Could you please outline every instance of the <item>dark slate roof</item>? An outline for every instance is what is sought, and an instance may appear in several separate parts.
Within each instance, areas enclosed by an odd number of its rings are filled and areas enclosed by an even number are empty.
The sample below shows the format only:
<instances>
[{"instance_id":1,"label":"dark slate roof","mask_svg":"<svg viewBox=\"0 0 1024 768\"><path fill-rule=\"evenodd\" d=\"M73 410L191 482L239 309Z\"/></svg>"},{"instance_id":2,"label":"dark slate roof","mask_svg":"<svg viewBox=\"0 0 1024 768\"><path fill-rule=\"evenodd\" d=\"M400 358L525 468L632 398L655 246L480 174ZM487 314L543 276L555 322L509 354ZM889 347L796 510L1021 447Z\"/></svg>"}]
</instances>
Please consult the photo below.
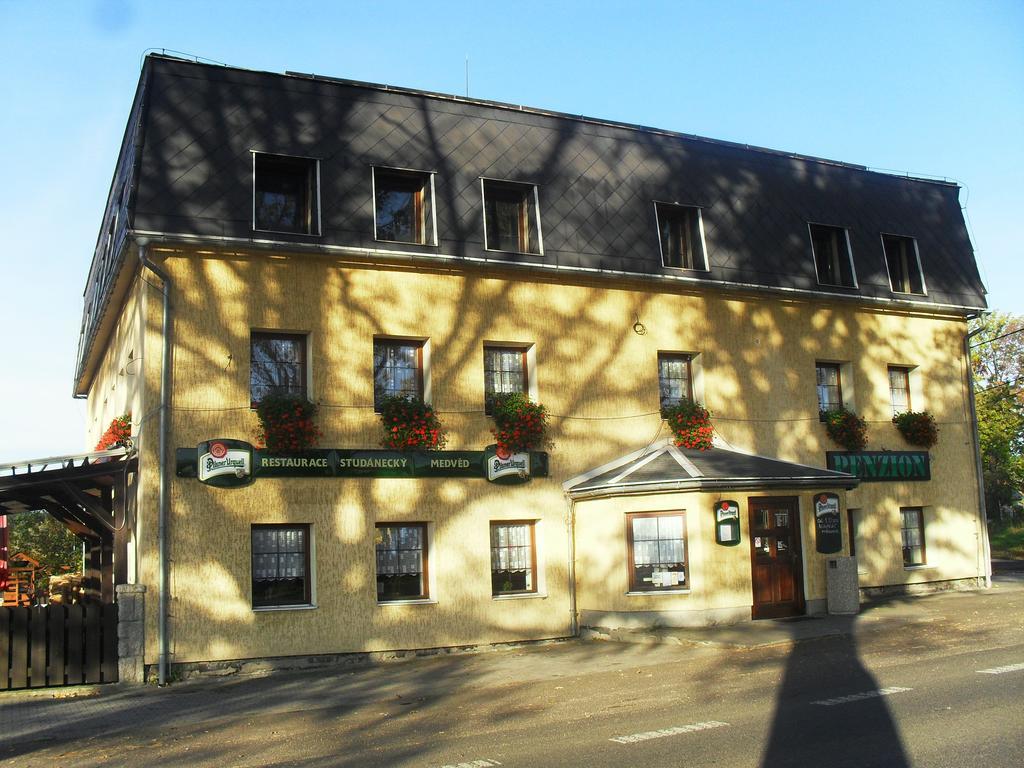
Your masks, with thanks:
<instances>
[{"instance_id":1,"label":"dark slate roof","mask_svg":"<svg viewBox=\"0 0 1024 768\"><path fill-rule=\"evenodd\" d=\"M296 248L347 248L545 267L692 282L713 288L797 290L870 302L906 302L890 290L880 232L916 237L929 295L909 297L914 302L954 308L958 313L985 306L984 293L954 184L890 175L857 166L665 131L478 100L298 74L276 74L148 56L139 82L139 117L130 121L116 178L129 178L128 215L117 219L121 226L178 239L216 240L235 246L276 244ZM318 237L252 232L252 150L320 159L322 233ZM438 246L383 243L375 240L370 179L373 165L435 172ZM544 253L536 256L484 250L480 177L538 184ZM654 201L701 206L709 266L707 272L666 269L661 263ZM848 227L859 288L847 289L817 285L807 222ZM89 320L83 340L85 352L93 341ZM113 186L107 220L121 193ZM133 163L134 178L121 167Z\"/></svg>"},{"instance_id":2,"label":"dark slate roof","mask_svg":"<svg viewBox=\"0 0 1024 768\"><path fill-rule=\"evenodd\" d=\"M716 447L704 451L679 448L672 445L665 446L625 457L597 470L598 474L587 473L566 483L564 488L573 497L599 496L677 490L725 490L810 487L819 488L853 488L860 482L854 475Z\"/></svg>"}]
</instances>

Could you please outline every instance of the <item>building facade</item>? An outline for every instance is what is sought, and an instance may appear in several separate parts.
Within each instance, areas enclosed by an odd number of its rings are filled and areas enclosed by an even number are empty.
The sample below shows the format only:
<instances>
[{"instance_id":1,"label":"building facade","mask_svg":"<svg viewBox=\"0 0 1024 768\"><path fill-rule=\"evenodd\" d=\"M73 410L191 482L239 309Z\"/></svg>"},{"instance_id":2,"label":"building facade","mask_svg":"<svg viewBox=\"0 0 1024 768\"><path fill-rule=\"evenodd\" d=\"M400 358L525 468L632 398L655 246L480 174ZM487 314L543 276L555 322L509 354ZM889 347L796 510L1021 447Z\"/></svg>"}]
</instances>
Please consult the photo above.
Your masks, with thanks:
<instances>
[{"instance_id":1,"label":"building facade","mask_svg":"<svg viewBox=\"0 0 1024 768\"><path fill-rule=\"evenodd\" d=\"M828 559L856 554L861 589L978 585L987 573L966 352L966 320L986 307L954 184L880 174L858 166L508 105L291 73L280 75L149 56L144 64L87 285L75 394L88 399L91 442L123 413L131 413L139 466L125 557L129 581L148 586L146 664L176 664L485 644L571 636L582 626L704 624L825 610ZM511 484L487 480L494 394L522 391L549 410L549 441ZM253 449L258 423L253 405L272 390L293 393L319 404L320 451L292 455ZM419 458L383 451L379 406L384 395L412 395L432 404L449 432L445 452ZM703 402L712 414L716 443L708 452L674 447L662 411L682 399ZM847 452L831 441L818 413L841 405L866 419L870 451ZM890 419L904 410L929 411L939 426L939 441L927 450L909 445ZM221 461L229 450L249 457L237 487L202 481L204 457Z\"/></svg>"}]
</instances>

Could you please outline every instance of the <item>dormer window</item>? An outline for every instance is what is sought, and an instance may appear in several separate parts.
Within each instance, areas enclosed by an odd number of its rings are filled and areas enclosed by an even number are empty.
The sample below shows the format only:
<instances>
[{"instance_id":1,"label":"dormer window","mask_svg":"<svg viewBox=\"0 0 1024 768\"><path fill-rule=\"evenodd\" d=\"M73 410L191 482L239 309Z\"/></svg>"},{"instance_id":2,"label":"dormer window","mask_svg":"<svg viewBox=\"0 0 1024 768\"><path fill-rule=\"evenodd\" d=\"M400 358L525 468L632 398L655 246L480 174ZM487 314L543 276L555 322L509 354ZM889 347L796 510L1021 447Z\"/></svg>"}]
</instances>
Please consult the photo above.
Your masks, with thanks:
<instances>
[{"instance_id":1,"label":"dormer window","mask_svg":"<svg viewBox=\"0 0 1024 768\"><path fill-rule=\"evenodd\" d=\"M542 245L538 214L537 190L535 185L483 179L482 183L484 204L485 246L486 250L538 254L542 253Z\"/></svg>"},{"instance_id":2,"label":"dormer window","mask_svg":"<svg viewBox=\"0 0 1024 768\"><path fill-rule=\"evenodd\" d=\"M318 180L318 167L315 159L260 153L253 153L254 172L253 230L312 235L319 235Z\"/></svg>"},{"instance_id":3,"label":"dormer window","mask_svg":"<svg viewBox=\"0 0 1024 768\"><path fill-rule=\"evenodd\" d=\"M665 267L703 271L707 269L700 209L695 207L660 203L656 203L656 214L659 233L662 262Z\"/></svg>"},{"instance_id":4,"label":"dormer window","mask_svg":"<svg viewBox=\"0 0 1024 768\"><path fill-rule=\"evenodd\" d=\"M377 240L418 244L433 244L432 184L430 173L373 168L375 231Z\"/></svg>"},{"instance_id":5,"label":"dormer window","mask_svg":"<svg viewBox=\"0 0 1024 768\"><path fill-rule=\"evenodd\" d=\"M857 288L847 230L843 228L816 224L809 224L810 235L818 283L822 285L852 288Z\"/></svg>"},{"instance_id":6,"label":"dormer window","mask_svg":"<svg viewBox=\"0 0 1024 768\"><path fill-rule=\"evenodd\" d=\"M923 276L916 244L914 238L892 235L883 235L882 238L890 284L893 292L898 293L925 295Z\"/></svg>"}]
</instances>

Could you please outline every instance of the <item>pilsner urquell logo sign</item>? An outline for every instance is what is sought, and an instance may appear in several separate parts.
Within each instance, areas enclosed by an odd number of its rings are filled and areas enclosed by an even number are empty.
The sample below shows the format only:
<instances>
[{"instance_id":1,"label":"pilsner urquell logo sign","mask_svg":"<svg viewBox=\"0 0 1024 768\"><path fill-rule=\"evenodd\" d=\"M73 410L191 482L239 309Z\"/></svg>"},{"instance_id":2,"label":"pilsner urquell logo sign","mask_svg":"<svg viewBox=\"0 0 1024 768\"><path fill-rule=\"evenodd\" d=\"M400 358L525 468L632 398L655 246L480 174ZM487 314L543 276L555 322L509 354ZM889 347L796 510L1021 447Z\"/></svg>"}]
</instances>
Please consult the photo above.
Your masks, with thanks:
<instances>
[{"instance_id":1,"label":"pilsner urquell logo sign","mask_svg":"<svg viewBox=\"0 0 1024 768\"><path fill-rule=\"evenodd\" d=\"M530 454L525 452L521 453L510 453L505 447L488 447L485 453L487 479L492 482L513 482L527 479L530 473Z\"/></svg>"},{"instance_id":2,"label":"pilsner urquell logo sign","mask_svg":"<svg viewBox=\"0 0 1024 768\"><path fill-rule=\"evenodd\" d=\"M252 446L242 441L226 439L218 439L202 443L197 447L198 459L197 473L199 481L213 485L227 487L243 485L250 482L252 474Z\"/></svg>"},{"instance_id":3,"label":"pilsner urquell logo sign","mask_svg":"<svg viewBox=\"0 0 1024 768\"><path fill-rule=\"evenodd\" d=\"M860 451L858 452L826 452L826 464L829 469L854 475L865 482L880 481L930 481L930 470L929 455L927 451Z\"/></svg>"}]
</instances>

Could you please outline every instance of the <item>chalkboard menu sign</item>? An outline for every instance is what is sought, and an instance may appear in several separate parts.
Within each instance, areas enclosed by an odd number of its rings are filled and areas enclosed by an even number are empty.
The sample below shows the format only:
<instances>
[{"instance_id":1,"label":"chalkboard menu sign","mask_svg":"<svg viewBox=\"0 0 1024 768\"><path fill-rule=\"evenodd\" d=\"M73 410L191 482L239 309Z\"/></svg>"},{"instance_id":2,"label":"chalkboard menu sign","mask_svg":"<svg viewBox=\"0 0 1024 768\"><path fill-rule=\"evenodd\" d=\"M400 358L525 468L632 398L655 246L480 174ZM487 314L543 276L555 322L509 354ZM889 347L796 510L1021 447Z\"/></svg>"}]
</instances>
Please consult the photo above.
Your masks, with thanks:
<instances>
[{"instance_id":1,"label":"chalkboard menu sign","mask_svg":"<svg viewBox=\"0 0 1024 768\"><path fill-rule=\"evenodd\" d=\"M842 539L840 519L840 508L838 495L833 493L820 493L815 495L814 500L816 548L819 553L830 554L840 552L842 548Z\"/></svg>"}]
</instances>

